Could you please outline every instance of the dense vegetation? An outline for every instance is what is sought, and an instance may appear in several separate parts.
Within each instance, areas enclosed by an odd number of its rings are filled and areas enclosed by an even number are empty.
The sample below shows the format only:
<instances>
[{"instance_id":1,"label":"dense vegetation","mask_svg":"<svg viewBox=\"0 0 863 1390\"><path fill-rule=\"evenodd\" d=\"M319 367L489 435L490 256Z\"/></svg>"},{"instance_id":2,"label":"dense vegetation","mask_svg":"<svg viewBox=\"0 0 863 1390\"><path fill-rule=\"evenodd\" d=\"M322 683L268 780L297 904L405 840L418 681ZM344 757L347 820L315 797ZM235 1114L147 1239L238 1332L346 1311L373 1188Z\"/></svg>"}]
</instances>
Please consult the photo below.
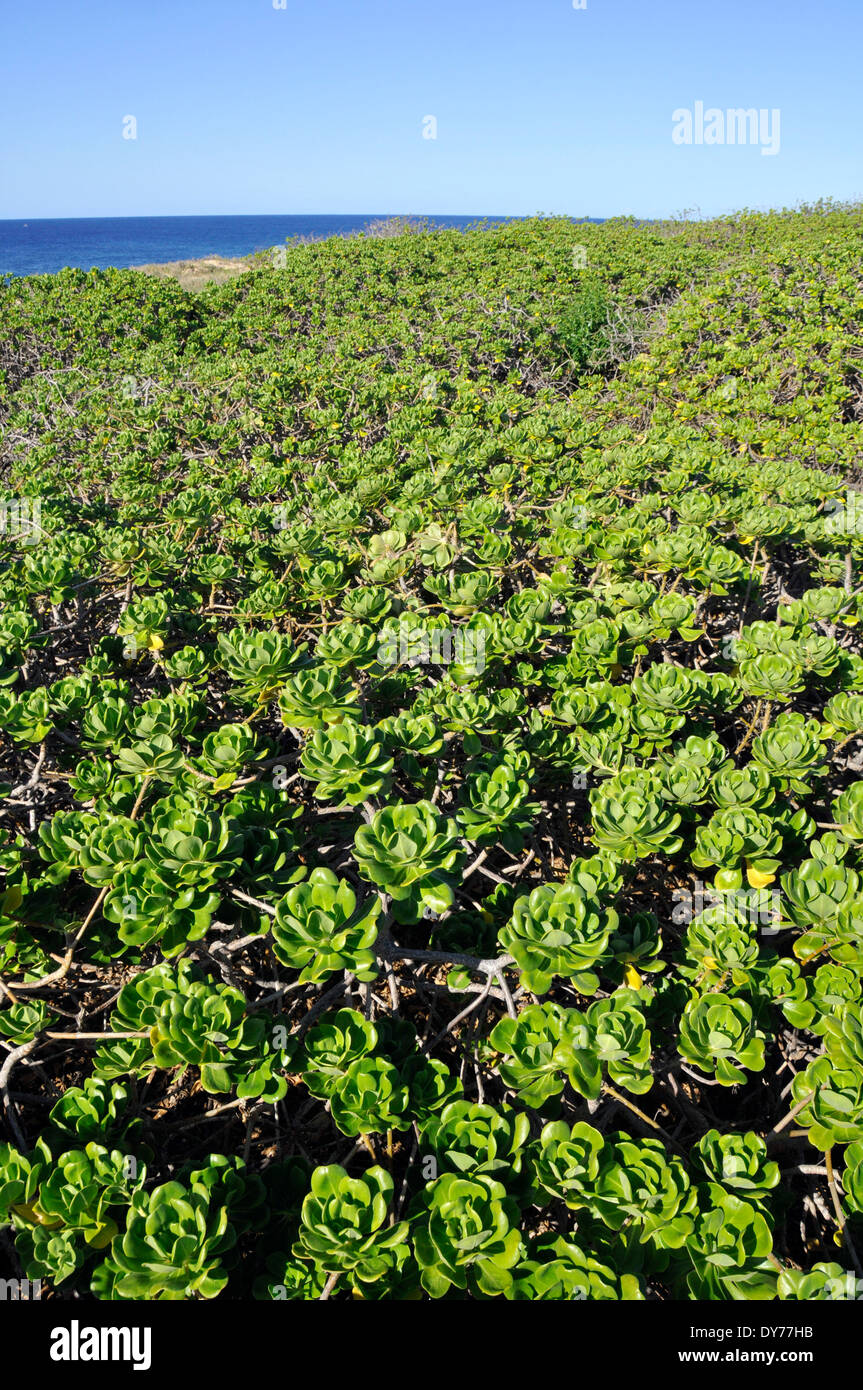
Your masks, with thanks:
<instances>
[{"instance_id":1,"label":"dense vegetation","mask_svg":"<svg viewBox=\"0 0 863 1390\"><path fill-rule=\"evenodd\" d=\"M820 1299L856 1297L863 1211L863 741L863 526L854 488L863 437L863 214L822 204L808 211L646 227L546 219L465 233L423 231L290 247L283 270L266 265L198 296L132 271L72 272L0 283L0 394L3 400L0 662L0 1060L0 1260L62 1299Z\"/></svg>"}]
</instances>

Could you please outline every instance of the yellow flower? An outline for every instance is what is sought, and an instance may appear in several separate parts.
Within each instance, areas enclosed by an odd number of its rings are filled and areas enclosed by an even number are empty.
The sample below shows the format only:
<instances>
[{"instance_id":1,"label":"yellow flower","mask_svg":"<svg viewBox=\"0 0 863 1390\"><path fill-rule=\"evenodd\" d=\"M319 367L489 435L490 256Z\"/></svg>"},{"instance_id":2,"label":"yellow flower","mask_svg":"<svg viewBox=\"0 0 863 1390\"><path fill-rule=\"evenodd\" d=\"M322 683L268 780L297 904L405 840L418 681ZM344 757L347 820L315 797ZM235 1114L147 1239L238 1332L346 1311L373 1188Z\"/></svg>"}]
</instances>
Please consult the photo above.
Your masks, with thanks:
<instances>
[{"instance_id":1,"label":"yellow flower","mask_svg":"<svg viewBox=\"0 0 863 1390\"><path fill-rule=\"evenodd\" d=\"M765 888L775 880L775 874L771 873L765 874L747 865L747 879L751 887L758 889Z\"/></svg>"}]
</instances>

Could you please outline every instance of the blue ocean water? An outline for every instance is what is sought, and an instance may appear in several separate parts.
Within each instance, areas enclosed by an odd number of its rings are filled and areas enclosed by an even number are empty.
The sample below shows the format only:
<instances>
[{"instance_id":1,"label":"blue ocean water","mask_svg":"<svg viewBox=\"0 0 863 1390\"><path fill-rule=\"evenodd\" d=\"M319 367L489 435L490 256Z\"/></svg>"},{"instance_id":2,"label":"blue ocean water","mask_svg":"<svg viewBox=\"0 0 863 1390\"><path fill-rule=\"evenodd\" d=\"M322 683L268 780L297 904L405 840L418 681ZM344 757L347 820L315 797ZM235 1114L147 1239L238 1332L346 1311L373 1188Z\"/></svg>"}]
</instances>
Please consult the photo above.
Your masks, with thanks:
<instances>
[{"instance_id":1,"label":"blue ocean water","mask_svg":"<svg viewBox=\"0 0 863 1390\"><path fill-rule=\"evenodd\" d=\"M293 236L332 236L361 231L372 221L387 214L190 216L0 220L0 274L24 275L55 272L65 267L92 268L123 267L198 258L210 255L238 256L280 245ZM511 220L505 217L455 216L428 216L433 224L462 228L481 220L496 223Z\"/></svg>"}]
</instances>

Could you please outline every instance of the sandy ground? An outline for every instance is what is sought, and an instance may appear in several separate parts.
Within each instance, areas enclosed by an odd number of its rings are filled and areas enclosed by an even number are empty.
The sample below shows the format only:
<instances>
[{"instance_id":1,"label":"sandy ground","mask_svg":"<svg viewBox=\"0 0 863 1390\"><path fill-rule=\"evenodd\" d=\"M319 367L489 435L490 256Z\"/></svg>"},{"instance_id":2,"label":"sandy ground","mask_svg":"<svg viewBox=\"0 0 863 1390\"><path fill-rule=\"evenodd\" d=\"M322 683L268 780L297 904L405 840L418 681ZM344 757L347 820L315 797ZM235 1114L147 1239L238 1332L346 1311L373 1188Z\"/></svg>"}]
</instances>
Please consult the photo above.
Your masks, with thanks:
<instances>
[{"instance_id":1,"label":"sandy ground","mask_svg":"<svg viewBox=\"0 0 863 1390\"><path fill-rule=\"evenodd\" d=\"M183 288L191 291L200 290L212 285L222 284L249 269L252 257L228 258L217 256L213 256L200 259L177 261L160 264L152 263L131 267L159 278L171 278L177 280Z\"/></svg>"}]
</instances>

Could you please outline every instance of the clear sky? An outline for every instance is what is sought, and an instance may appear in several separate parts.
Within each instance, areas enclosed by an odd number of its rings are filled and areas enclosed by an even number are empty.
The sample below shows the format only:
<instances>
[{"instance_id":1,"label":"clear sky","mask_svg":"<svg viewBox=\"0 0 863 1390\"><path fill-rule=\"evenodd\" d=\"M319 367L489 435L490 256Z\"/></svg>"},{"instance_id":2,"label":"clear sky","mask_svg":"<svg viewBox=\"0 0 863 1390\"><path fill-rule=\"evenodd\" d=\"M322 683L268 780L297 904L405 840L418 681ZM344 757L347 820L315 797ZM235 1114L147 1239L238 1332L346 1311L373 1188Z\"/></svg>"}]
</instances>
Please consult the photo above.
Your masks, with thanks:
<instances>
[{"instance_id":1,"label":"clear sky","mask_svg":"<svg viewBox=\"0 0 863 1390\"><path fill-rule=\"evenodd\" d=\"M802 200L863 198L863 0L587 0L583 10L568 0L6 0L0 66L0 218L193 214L351 212L664 216L688 208L707 216L739 209L790 206ZM673 113L697 104L724 112L733 107L780 112L780 125L754 144L707 143L675 144ZM136 120L136 139L123 138L126 116Z\"/></svg>"}]
</instances>

